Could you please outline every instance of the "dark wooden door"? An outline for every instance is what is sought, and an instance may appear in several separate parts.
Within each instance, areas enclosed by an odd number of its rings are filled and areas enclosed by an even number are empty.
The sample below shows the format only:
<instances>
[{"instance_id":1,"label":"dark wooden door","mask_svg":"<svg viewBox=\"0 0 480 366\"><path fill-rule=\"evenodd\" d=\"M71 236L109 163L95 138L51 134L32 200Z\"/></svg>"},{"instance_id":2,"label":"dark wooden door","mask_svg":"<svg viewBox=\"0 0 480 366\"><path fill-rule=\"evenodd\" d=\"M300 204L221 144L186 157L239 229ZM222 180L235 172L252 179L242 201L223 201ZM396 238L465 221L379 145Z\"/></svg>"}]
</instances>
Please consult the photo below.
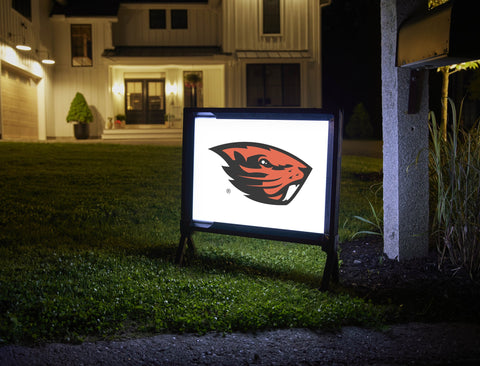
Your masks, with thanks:
<instances>
[{"instance_id":1,"label":"dark wooden door","mask_svg":"<svg viewBox=\"0 0 480 366\"><path fill-rule=\"evenodd\" d=\"M165 79L125 79L125 95L126 117L126 124L165 124Z\"/></svg>"}]
</instances>

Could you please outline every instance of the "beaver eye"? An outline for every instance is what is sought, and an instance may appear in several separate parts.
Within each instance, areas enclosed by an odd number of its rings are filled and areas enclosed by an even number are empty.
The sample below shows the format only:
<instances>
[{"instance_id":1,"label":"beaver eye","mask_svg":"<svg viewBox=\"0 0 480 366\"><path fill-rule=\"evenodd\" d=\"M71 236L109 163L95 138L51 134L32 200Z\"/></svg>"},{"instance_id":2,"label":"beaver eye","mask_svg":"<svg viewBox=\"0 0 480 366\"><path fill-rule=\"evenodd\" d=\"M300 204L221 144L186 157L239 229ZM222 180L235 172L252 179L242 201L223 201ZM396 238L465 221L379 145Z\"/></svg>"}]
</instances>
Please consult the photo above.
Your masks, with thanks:
<instances>
[{"instance_id":1,"label":"beaver eye","mask_svg":"<svg viewBox=\"0 0 480 366\"><path fill-rule=\"evenodd\" d=\"M267 159L263 158L262 157L259 161L259 164L265 167L269 168L273 166Z\"/></svg>"}]
</instances>

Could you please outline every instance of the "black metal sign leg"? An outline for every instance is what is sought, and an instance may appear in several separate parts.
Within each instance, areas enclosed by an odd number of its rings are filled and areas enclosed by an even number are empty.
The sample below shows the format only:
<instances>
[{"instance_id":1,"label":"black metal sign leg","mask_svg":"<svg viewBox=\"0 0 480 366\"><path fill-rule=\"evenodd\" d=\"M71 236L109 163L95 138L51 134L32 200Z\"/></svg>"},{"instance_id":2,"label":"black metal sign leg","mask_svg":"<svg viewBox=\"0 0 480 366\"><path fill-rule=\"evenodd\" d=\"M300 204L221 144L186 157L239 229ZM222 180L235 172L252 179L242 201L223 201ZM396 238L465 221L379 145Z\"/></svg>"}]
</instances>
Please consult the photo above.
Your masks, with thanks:
<instances>
[{"instance_id":1,"label":"black metal sign leg","mask_svg":"<svg viewBox=\"0 0 480 366\"><path fill-rule=\"evenodd\" d=\"M186 249L191 252L195 252L195 248L190 234L182 234L181 236L179 245L177 249L176 260L176 264L181 265L183 264L183 260L185 255L185 249Z\"/></svg>"},{"instance_id":2,"label":"black metal sign leg","mask_svg":"<svg viewBox=\"0 0 480 366\"><path fill-rule=\"evenodd\" d=\"M333 248L327 252L327 257L324 272L322 279L321 286L321 290L324 291L328 290L330 285L330 281L338 284L339 278L338 255L336 250Z\"/></svg>"}]
</instances>

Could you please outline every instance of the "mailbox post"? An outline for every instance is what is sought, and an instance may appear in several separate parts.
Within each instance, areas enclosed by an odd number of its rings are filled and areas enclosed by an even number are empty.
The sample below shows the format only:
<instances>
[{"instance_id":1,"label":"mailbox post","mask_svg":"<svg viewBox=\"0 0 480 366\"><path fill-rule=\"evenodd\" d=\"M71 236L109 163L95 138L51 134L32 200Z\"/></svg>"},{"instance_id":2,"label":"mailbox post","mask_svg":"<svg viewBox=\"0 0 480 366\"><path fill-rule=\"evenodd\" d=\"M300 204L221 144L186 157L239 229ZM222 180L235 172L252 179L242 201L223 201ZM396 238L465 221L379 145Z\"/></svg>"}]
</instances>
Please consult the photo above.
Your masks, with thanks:
<instances>
[{"instance_id":1,"label":"mailbox post","mask_svg":"<svg viewBox=\"0 0 480 366\"><path fill-rule=\"evenodd\" d=\"M428 252L429 211L428 158L428 74L426 69L474 60L480 58L480 29L476 24L475 4L479 1L469 0L453 0L448 4L434 11L426 12L428 0L381 0L382 89L383 137L384 144L383 155L384 178L383 182L384 196L384 250L389 258L400 260L425 256Z\"/></svg>"},{"instance_id":2,"label":"mailbox post","mask_svg":"<svg viewBox=\"0 0 480 366\"><path fill-rule=\"evenodd\" d=\"M383 182L384 200L384 252L390 259L402 260L425 256L428 252L428 225L429 221L428 188L428 79L426 71L419 71L420 80L417 111L413 114L408 114L408 108L411 70L397 67L396 57L397 31L404 20L426 2L421 0L381 0L382 89L383 139L383 160L384 178ZM420 158L417 165L413 163L420 151Z\"/></svg>"}]
</instances>

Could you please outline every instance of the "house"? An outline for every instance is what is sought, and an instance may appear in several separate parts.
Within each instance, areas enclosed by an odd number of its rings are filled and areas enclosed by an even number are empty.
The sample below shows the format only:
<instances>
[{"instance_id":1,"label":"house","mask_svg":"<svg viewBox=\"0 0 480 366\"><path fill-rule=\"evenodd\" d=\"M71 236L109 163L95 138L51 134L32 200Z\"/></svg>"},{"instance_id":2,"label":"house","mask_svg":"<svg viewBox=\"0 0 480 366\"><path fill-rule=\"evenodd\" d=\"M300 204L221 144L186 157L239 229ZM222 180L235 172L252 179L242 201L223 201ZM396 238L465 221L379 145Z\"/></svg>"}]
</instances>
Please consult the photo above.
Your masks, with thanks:
<instances>
[{"instance_id":1,"label":"house","mask_svg":"<svg viewBox=\"0 0 480 366\"><path fill-rule=\"evenodd\" d=\"M0 124L2 139L73 139L73 128L65 120L71 102L77 91L84 95L94 114L94 121L90 126L90 137L107 139L124 138L181 138L183 107L321 107L321 10L331 0L180 0L176 1L70 0L0 0L1 115ZM118 115L124 115L126 120L119 129L115 122ZM29 45L30 49L17 50L19 43Z\"/></svg>"}]
</instances>

